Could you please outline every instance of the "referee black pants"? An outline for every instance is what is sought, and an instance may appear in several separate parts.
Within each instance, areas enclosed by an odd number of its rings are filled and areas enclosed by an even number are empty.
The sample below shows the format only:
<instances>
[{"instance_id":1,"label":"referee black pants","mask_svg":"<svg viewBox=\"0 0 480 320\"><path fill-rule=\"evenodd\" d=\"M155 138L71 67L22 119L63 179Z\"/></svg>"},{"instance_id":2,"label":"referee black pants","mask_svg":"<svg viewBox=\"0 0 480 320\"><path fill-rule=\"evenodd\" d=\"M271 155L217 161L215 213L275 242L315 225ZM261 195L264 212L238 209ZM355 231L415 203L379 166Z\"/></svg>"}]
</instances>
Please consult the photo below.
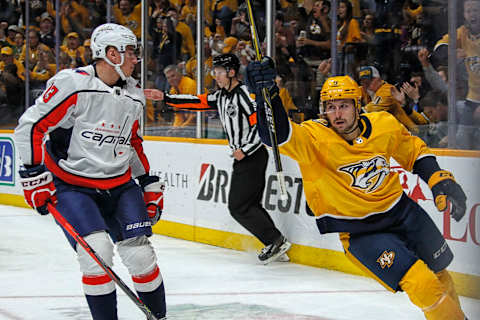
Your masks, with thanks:
<instances>
[{"instance_id":1,"label":"referee black pants","mask_svg":"<svg viewBox=\"0 0 480 320\"><path fill-rule=\"evenodd\" d=\"M265 147L263 146L252 154L239 161L234 159L232 176L230 189L228 197L228 208L232 217L265 245L273 243L282 234L275 226L273 221L261 203L266 180L265 173L268 161L268 153Z\"/></svg>"}]
</instances>

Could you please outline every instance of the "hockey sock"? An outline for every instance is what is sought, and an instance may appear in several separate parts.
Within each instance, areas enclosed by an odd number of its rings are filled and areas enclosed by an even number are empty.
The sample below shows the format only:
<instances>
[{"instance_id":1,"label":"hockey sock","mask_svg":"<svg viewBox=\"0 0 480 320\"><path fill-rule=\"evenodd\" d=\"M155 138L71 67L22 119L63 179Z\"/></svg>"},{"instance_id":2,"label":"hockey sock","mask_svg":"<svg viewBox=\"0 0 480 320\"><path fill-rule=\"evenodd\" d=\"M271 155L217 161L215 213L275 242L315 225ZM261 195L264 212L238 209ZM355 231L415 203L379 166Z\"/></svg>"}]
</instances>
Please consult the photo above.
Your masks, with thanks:
<instances>
[{"instance_id":1,"label":"hockey sock","mask_svg":"<svg viewBox=\"0 0 480 320\"><path fill-rule=\"evenodd\" d=\"M417 260L408 271L401 280L399 284L403 291L407 293L411 301L416 305L421 308L427 320L464 320L464 315L462 311L453 299L447 294L447 290L442 283L423 261Z\"/></svg>"},{"instance_id":2,"label":"hockey sock","mask_svg":"<svg viewBox=\"0 0 480 320\"><path fill-rule=\"evenodd\" d=\"M93 320L117 320L117 305L116 290L110 293L105 295L95 295L97 296L89 295L85 295L87 300L88 304Z\"/></svg>"},{"instance_id":3,"label":"hockey sock","mask_svg":"<svg viewBox=\"0 0 480 320\"><path fill-rule=\"evenodd\" d=\"M137 291L140 298L154 314L158 318L163 318L166 314L166 309L165 294L164 285L162 281L162 284L153 291L149 292L143 292Z\"/></svg>"},{"instance_id":4,"label":"hockey sock","mask_svg":"<svg viewBox=\"0 0 480 320\"><path fill-rule=\"evenodd\" d=\"M447 290L448 295L458 304L459 308L461 307L459 299L455 289L454 283L452 278L448 271L446 269L436 273L436 275L441 282L445 287Z\"/></svg>"}]
</instances>

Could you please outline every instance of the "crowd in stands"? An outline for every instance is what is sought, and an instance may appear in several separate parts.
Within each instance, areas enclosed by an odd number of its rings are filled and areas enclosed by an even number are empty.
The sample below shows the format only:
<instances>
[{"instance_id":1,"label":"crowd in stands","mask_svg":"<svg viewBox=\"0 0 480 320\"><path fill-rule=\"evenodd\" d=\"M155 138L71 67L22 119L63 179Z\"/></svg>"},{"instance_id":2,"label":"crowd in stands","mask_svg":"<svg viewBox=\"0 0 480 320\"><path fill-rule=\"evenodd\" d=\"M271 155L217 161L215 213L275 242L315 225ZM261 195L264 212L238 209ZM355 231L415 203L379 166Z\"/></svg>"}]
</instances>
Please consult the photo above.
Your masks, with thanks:
<instances>
[{"instance_id":1,"label":"crowd in stands","mask_svg":"<svg viewBox=\"0 0 480 320\"><path fill-rule=\"evenodd\" d=\"M298 122L319 116L318 105L320 88L334 67L338 74L348 74L361 84L364 92L364 112L389 111L414 134L420 135L433 147L448 147L448 117L448 67L447 63L448 35L447 0L339 0L337 9L337 39L331 39L331 2L327 0L277 0L275 19L275 61L278 67L277 81L282 99L291 117ZM30 79L29 86L33 100L45 87L46 81L57 72L65 68L74 68L92 63L89 36L94 27L107 21L107 11L112 11L111 21L127 26L140 38L141 34L141 0L112 0L112 10L107 10L105 0L61 0L60 8L55 7L55 0L29 0L30 30L26 31L25 0L0 0L0 110L2 117L0 124L12 124L24 110L25 97L18 93L23 92L27 71ZM196 0L150 0L148 10L148 86L175 93L196 93ZM480 21L480 2L476 0L463 0L459 12L459 27L457 33L457 71L456 87L457 145L466 149L480 149ZM205 27L204 48L205 90L215 90L215 82L211 74L212 57L222 53L235 53L241 61L240 75L255 56L251 41L246 0L204 0ZM196 126L195 114L171 110L163 105L149 103L147 107L147 125L192 128ZM265 1L252 1L261 40L265 38ZM60 16L60 56L55 56L55 23L57 12ZM332 66L331 44L337 45L337 65ZM29 39L29 57L26 57L25 36ZM169 130L167 134L182 135L180 130Z\"/></svg>"}]
</instances>

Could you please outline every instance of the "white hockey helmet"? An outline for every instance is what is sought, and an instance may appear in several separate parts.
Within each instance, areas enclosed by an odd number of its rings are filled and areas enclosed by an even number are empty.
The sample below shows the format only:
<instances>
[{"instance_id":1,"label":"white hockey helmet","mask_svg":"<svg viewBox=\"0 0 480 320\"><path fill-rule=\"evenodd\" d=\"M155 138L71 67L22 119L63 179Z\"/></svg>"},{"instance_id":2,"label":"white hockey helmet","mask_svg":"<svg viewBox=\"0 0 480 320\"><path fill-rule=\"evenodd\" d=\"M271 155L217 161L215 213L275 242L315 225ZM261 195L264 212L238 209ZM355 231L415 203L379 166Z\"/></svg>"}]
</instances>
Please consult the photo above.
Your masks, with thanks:
<instances>
[{"instance_id":1,"label":"white hockey helmet","mask_svg":"<svg viewBox=\"0 0 480 320\"><path fill-rule=\"evenodd\" d=\"M138 51L139 47L137 39L134 33L128 28L124 26L112 23L107 23L99 26L92 32L91 41L92 59L102 59L114 67L124 81L126 78L120 68L124 61L124 56L127 46L131 46ZM110 46L115 47L121 54L121 61L119 64L115 64L106 58L106 49Z\"/></svg>"}]
</instances>

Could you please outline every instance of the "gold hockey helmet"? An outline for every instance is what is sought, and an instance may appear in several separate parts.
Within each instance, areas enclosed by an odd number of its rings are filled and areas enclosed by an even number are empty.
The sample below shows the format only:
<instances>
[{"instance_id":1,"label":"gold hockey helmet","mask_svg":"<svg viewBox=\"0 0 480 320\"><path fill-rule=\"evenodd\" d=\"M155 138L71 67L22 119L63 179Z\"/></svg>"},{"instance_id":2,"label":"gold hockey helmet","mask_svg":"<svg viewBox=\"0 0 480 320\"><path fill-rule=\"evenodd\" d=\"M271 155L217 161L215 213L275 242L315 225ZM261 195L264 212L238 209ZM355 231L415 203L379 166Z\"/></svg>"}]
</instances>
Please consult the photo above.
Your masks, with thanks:
<instances>
[{"instance_id":1,"label":"gold hockey helmet","mask_svg":"<svg viewBox=\"0 0 480 320\"><path fill-rule=\"evenodd\" d=\"M326 80L322 88L321 93L320 113L323 114L324 112L324 106L325 102L330 100L345 99L353 99L356 107L359 111L361 106L360 101L362 97L362 92L356 81L349 76L334 76L336 77L331 77Z\"/></svg>"}]
</instances>

